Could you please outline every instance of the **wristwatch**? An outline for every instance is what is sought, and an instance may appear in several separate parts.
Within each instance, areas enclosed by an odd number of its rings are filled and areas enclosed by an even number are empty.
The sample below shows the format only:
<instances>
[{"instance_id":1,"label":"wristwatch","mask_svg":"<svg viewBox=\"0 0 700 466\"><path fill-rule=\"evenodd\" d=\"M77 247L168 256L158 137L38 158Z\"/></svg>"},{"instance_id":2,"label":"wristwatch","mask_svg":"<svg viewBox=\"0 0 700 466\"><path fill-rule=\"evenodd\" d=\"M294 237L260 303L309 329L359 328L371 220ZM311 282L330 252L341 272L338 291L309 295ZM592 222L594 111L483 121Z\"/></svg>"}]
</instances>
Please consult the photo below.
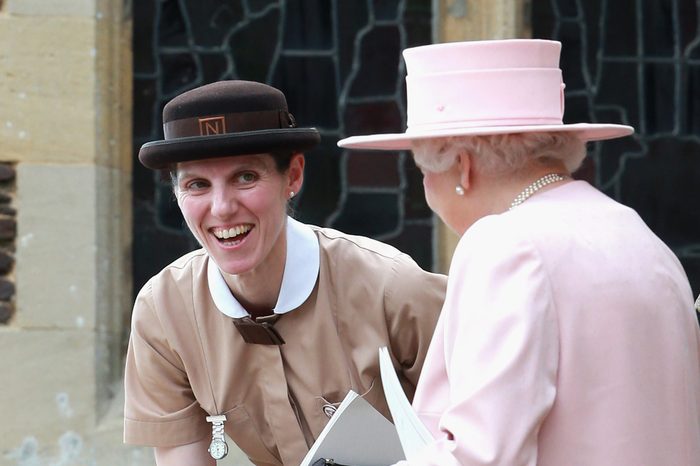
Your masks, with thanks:
<instances>
[{"instance_id":1,"label":"wristwatch","mask_svg":"<svg viewBox=\"0 0 700 466\"><path fill-rule=\"evenodd\" d=\"M210 453L211 457L217 460L223 459L227 455L228 451L228 447L226 442L223 439L213 438L207 451Z\"/></svg>"},{"instance_id":2,"label":"wristwatch","mask_svg":"<svg viewBox=\"0 0 700 466\"><path fill-rule=\"evenodd\" d=\"M208 449L208 451L213 459L218 460L222 459L228 454L228 446L225 440L224 433L224 426L223 424L226 419L226 415L219 415L215 416L207 416L206 421L212 423L212 440Z\"/></svg>"}]
</instances>

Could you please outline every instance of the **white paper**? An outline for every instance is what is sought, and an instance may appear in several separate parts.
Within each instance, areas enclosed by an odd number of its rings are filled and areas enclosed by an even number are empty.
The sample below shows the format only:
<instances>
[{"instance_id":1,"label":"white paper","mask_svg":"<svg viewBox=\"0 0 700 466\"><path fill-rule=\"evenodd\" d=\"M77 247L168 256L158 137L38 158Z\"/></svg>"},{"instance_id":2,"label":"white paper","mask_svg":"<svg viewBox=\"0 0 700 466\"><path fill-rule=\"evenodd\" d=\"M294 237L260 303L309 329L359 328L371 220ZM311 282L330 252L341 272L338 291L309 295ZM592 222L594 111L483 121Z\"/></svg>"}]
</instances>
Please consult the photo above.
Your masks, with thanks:
<instances>
[{"instance_id":1,"label":"white paper","mask_svg":"<svg viewBox=\"0 0 700 466\"><path fill-rule=\"evenodd\" d=\"M349 391L347 395L318 438L302 462L300 466L309 466L320 458L332 459L337 463L355 466L387 466L404 459L402 447L393 424L354 391Z\"/></svg>"},{"instance_id":2,"label":"white paper","mask_svg":"<svg viewBox=\"0 0 700 466\"><path fill-rule=\"evenodd\" d=\"M387 348L383 347L379 349L380 372L385 395L403 451L407 460L416 460L418 455L429 443L433 442L433 437L414 411L403 390L394 368Z\"/></svg>"}]
</instances>

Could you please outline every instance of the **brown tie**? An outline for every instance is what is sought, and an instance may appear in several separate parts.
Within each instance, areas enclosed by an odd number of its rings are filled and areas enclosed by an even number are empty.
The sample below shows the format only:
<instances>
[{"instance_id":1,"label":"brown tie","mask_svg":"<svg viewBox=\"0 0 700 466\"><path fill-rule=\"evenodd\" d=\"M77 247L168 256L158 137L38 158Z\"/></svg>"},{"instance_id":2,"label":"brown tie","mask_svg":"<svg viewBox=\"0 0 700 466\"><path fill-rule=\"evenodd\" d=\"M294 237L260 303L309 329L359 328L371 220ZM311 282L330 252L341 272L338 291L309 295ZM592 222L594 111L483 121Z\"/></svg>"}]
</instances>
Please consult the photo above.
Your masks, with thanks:
<instances>
[{"instance_id":1,"label":"brown tie","mask_svg":"<svg viewBox=\"0 0 700 466\"><path fill-rule=\"evenodd\" d=\"M270 345L281 345L285 343L284 340L273 326L280 316L276 314L268 316L258 317L254 319L250 317L236 318L232 319L234 324L246 343Z\"/></svg>"}]
</instances>

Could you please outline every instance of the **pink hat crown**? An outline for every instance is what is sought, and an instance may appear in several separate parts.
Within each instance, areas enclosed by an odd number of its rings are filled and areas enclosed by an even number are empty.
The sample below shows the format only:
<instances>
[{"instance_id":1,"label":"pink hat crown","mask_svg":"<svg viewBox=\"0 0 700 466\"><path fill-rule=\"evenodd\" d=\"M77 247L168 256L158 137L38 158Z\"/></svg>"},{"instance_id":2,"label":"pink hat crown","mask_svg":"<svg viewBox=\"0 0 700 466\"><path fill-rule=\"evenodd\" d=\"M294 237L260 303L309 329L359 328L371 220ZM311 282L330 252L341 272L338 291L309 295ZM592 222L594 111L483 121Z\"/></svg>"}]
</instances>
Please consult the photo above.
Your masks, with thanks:
<instances>
[{"instance_id":1,"label":"pink hat crown","mask_svg":"<svg viewBox=\"0 0 700 466\"><path fill-rule=\"evenodd\" d=\"M411 140L442 137L534 132L569 131L584 140L600 140L630 135L634 130L629 126L614 124L596 124L588 123L564 124L564 85L559 64L561 44L555 41L527 39L458 42L427 45L407 49L403 52L407 71L407 129L405 133L353 136L337 142L340 147L388 150L411 149Z\"/></svg>"},{"instance_id":2,"label":"pink hat crown","mask_svg":"<svg viewBox=\"0 0 700 466\"><path fill-rule=\"evenodd\" d=\"M564 105L564 84L559 66L560 42L536 40L512 40L450 43L412 48L404 51L407 73L406 83L409 97L407 111L408 133L459 127L476 127L504 125L562 124Z\"/></svg>"}]
</instances>

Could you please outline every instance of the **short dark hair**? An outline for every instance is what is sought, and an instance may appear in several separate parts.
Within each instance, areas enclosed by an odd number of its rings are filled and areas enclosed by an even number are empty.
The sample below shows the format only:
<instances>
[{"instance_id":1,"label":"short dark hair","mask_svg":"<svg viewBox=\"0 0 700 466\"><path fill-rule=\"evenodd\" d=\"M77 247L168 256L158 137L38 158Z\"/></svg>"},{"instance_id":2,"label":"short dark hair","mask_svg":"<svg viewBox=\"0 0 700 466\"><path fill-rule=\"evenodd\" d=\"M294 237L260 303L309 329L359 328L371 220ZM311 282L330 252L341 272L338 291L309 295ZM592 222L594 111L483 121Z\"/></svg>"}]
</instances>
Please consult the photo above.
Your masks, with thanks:
<instances>
[{"instance_id":1,"label":"short dark hair","mask_svg":"<svg viewBox=\"0 0 700 466\"><path fill-rule=\"evenodd\" d=\"M280 151L278 152L274 152L270 154L273 158L275 162L276 167L279 173L285 173L289 169L292 157L294 154L294 152L288 151Z\"/></svg>"}]
</instances>

